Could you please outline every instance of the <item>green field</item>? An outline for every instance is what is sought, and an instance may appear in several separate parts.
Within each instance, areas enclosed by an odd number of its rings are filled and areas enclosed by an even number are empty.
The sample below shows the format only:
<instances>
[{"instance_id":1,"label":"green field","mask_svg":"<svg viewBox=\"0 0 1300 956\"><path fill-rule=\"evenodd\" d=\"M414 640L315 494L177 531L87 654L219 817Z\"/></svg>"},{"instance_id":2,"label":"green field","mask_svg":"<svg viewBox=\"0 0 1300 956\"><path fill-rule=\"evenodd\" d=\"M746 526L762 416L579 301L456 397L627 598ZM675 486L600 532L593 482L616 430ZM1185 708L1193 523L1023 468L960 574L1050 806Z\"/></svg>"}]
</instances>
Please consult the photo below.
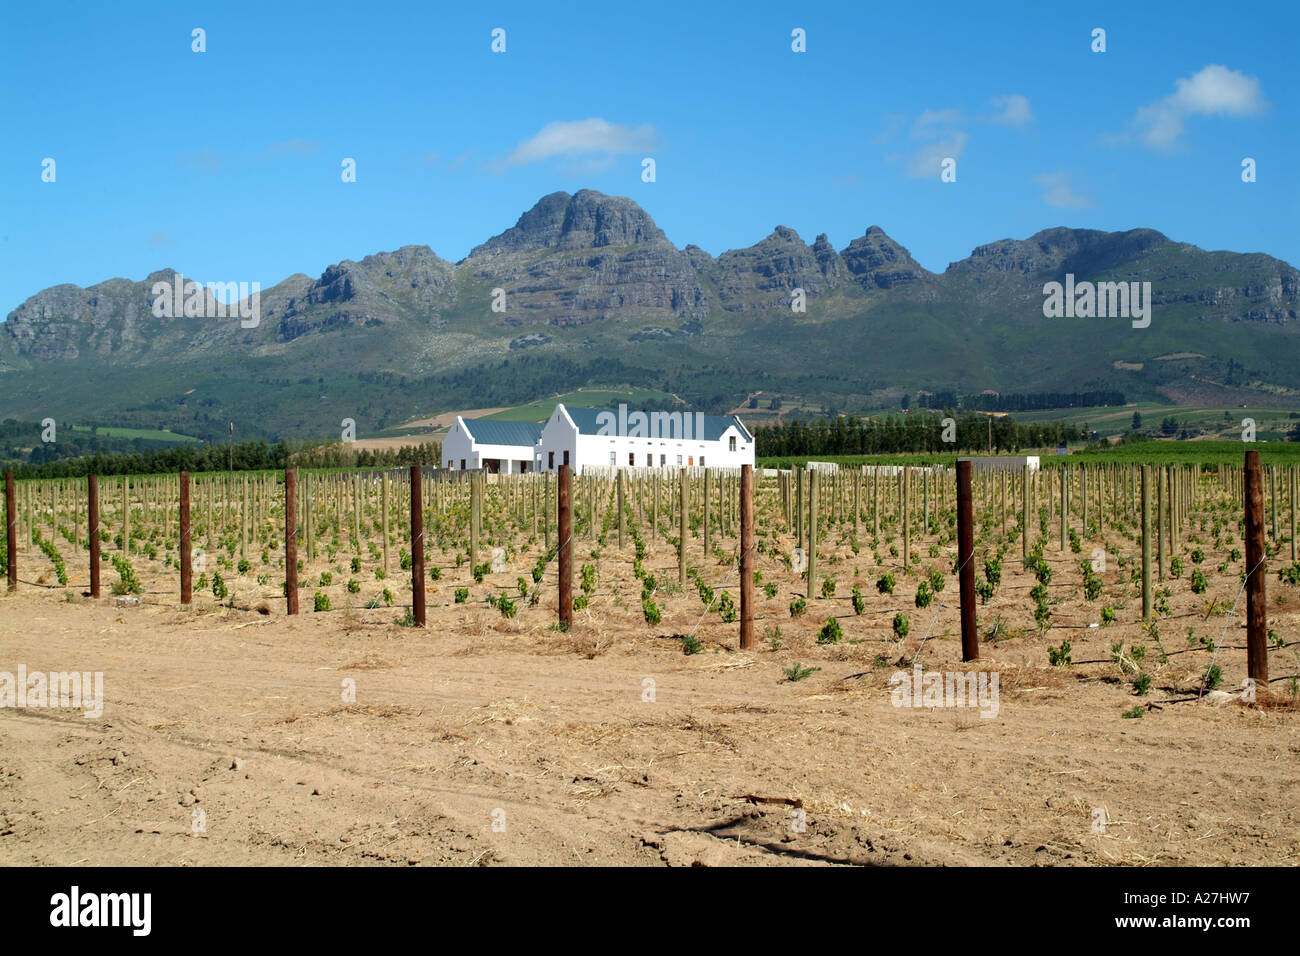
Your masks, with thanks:
<instances>
[{"instance_id":1,"label":"green field","mask_svg":"<svg viewBox=\"0 0 1300 956\"><path fill-rule=\"evenodd\" d=\"M1201 441L1153 440L1128 444L1108 449L1072 449L1068 456L1056 455L1054 449L1025 450L1022 454L1039 456L1042 467L1051 467L1066 461L1076 464L1081 462L1119 464L1242 464L1246 448L1259 450L1262 464L1300 465L1300 442L1257 442L1248 445L1240 441ZM909 464L915 466L938 464L952 467L959 456L955 454L919 453L915 454L857 455L844 456L822 455L770 457L758 458L757 466L769 468L787 468L804 465L808 461L826 461L838 463L842 467L855 468L861 465ZM959 457L982 457L978 451Z\"/></svg>"},{"instance_id":2,"label":"green field","mask_svg":"<svg viewBox=\"0 0 1300 956\"><path fill-rule=\"evenodd\" d=\"M685 404L674 395L661 391L639 388L597 388L581 389L553 397L510 408L485 417L490 419L507 421L538 422L547 420L558 404L563 403L567 406L605 408L614 407L621 403L628 404L629 410L644 409L658 409Z\"/></svg>"},{"instance_id":3,"label":"green field","mask_svg":"<svg viewBox=\"0 0 1300 956\"><path fill-rule=\"evenodd\" d=\"M74 425L71 429L75 432L84 432L111 438L140 439L154 441L162 441L176 444L197 443L202 443L200 439L190 436L163 430L105 426L80 426Z\"/></svg>"},{"instance_id":4,"label":"green field","mask_svg":"<svg viewBox=\"0 0 1300 956\"><path fill-rule=\"evenodd\" d=\"M1143 431L1159 429L1163 420L1173 418L1182 426L1204 429L1209 436L1240 439L1242 418L1251 418L1256 422L1257 438L1279 440L1297 423L1293 410L1266 407L1176 406L1146 402L1120 406L1091 407L1078 409L1070 408L1016 413L1012 416L1018 422L1059 421L1076 425L1086 423L1103 438L1131 431L1132 419L1135 412L1141 414Z\"/></svg>"},{"instance_id":5,"label":"green field","mask_svg":"<svg viewBox=\"0 0 1300 956\"><path fill-rule=\"evenodd\" d=\"M1265 464L1300 464L1300 442L1260 441L1250 444L1237 441L1151 441L1128 444L1108 449L1080 449L1072 452L1069 457L1072 462L1078 461L1135 464L1147 463L1184 464L1243 464L1245 450L1251 449L1260 451L1261 462ZM1043 464L1052 465L1051 457L1060 460L1059 456L1044 456Z\"/></svg>"}]
</instances>

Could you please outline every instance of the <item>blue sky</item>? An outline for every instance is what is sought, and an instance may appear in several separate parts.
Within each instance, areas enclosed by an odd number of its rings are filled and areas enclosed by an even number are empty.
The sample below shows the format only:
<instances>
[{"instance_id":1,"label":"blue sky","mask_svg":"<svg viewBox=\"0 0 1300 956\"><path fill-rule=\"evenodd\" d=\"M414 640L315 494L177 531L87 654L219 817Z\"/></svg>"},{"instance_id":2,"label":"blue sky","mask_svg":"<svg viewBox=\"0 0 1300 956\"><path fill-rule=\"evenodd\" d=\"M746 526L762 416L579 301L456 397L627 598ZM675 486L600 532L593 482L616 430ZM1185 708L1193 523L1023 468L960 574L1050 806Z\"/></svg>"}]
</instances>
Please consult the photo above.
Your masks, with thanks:
<instances>
[{"instance_id":1,"label":"blue sky","mask_svg":"<svg viewBox=\"0 0 1300 956\"><path fill-rule=\"evenodd\" d=\"M317 275L333 262L420 243L452 261L504 229L546 192L592 188L637 199L678 246L694 242L714 254L754 244L781 223L810 241L822 231L841 249L875 223L908 248L924 266L940 271L979 244L1059 225L1114 230L1146 226L1207 248L1266 252L1300 266L1296 173L1300 80L1294 49L1300 3L1266 2L1216 13L1186 2L1055 4L817 4L467 4L223 3L10 6L0 41L0 79L7 147L0 152L0 316L47 285L142 277L168 265L202 281L260 281L264 289L296 271ZM957 182L941 183L938 162L945 155L957 159ZM1241 182L1242 158L1256 159L1258 181ZM356 159L357 182L341 183L340 162ZM657 182L640 180L645 156L656 159ZM792 52L792 29L806 30L807 53ZM1095 27L1106 29L1106 53L1090 50ZM506 53L490 51L496 27L506 29ZM206 31L206 53L190 50L195 27ZM55 159L55 183L40 179L46 157Z\"/></svg>"}]
</instances>

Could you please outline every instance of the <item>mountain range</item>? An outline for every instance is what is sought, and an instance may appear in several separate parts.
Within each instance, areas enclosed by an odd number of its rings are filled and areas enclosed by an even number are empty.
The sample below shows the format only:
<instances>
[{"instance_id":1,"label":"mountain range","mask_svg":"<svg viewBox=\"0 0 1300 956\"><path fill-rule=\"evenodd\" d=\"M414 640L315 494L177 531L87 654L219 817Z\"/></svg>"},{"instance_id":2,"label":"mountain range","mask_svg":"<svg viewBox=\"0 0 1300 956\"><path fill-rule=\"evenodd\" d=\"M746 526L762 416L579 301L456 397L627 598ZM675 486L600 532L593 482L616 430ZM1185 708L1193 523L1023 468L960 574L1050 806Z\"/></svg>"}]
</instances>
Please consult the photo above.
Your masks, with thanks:
<instances>
[{"instance_id":1,"label":"mountain range","mask_svg":"<svg viewBox=\"0 0 1300 956\"><path fill-rule=\"evenodd\" d=\"M1130 398L1186 403L1295 405L1300 383L1300 271L1268 254L1204 250L1149 229L1107 232L1059 227L981 246L940 273L930 272L875 224L839 250L824 233L810 243L783 225L753 246L713 256L695 245L676 246L634 200L584 190L547 194L507 229L476 247L460 262L445 261L427 246L409 246L331 265L317 279L298 273L262 290L257 327L243 328L238 318L155 317L154 283L173 283L176 272L163 268L137 281L117 277L86 288L66 283L37 292L12 311L0 331L0 418L77 420L161 427L202 437L224 436L227 419L239 421L244 436L309 437L333 434L348 416L362 435L447 409L513 404L585 385L628 385L662 389L705 411L729 410L755 393L844 411L879 407L920 391L1076 392L1114 388ZM1068 274L1078 281L1151 282L1152 323L1140 330L1122 318L1044 318L1044 285ZM791 308L800 289L805 310Z\"/></svg>"}]
</instances>

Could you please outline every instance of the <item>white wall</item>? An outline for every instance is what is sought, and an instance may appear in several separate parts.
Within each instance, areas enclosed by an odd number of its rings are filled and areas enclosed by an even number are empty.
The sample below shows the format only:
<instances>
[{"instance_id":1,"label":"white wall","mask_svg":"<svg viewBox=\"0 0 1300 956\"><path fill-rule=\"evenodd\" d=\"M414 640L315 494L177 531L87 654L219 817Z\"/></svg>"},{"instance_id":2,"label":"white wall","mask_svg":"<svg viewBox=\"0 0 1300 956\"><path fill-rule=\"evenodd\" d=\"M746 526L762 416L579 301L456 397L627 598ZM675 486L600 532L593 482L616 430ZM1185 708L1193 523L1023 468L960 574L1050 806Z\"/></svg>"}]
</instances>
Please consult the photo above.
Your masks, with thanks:
<instances>
[{"instance_id":1,"label":"white wall","mask_svg":"<svg viewBox=\"0 0 1300 956\"><path fill-rule=\"evenodd\" d=\"M577 429L564 411L562 404L557 406L543 428L539 442L534 451L535 468L540 471L557 471L564 462L563 452L567 450L575 473L581 473L577 461ZM554 453L552 467L550 453Z\"/></svg>"},{"instance_id":2,"label":"white wall","mask_svg":"<svg viewBox=\"0 0 1300 956\"><path fill-rule=\"evenodd\" d=\"M561 405L557 407L543 429L536 456L538 470L552 470L550 453L554 452L554 471L564 463L563 451L568 450L575 475L589 467L606 468L611 467L610 454L614 454L613 467L628 468L631 453L634 468L661 467L675 470L682 467L700 467L719 468L738 468L744 464L754 465L754 441L734 425L730 426L716 442L699 439L658 438L579 434ZM730 451L730 440L736 438L736 452Z\"/></svg>"},{"instance_id":3,"label":"white wall","mask_svg":"<svg viewBox=\"0 0 1300 956\"><path fill-rule=\"evenodd\" d=\"M501 461L500 472L504 474L513 474L521 471L520 463L527 462L533 462L533 448L528 446L480 444L473 441L462 418L458 416L442 445L442 459L444 467L459 470L463 459L467 470L482 468L485 459L497 459Z\"/></svg>"},{"instance_id":4,"label":"white wall","mask_svg":"<svg viewBox=\"0 0 1300 956\"><path fill-rule=\"evenodd\" d=\"M442 444L442 461L445 468L460 469L460 459L466 459L466 469L478 468L472 441L462 419L459 415L456 421L452 426Z\"/></svg>"},{"instance_id":5,"label":"white wall","mask_svg":"<svg viewBox=\"0 0 1300 956\"><path fill-rule=\"evenodd\" d=\"M712 468L735 467L754 463L753 442L746 443L741 435L732 427L719 441L691 439L588 435L578 436L578 466L653 468L707 467ZM729 438L734 434L737 439L737 451L729 451ZM615 461L609 460L612 452Z\"/></svg>"}]
</instances>

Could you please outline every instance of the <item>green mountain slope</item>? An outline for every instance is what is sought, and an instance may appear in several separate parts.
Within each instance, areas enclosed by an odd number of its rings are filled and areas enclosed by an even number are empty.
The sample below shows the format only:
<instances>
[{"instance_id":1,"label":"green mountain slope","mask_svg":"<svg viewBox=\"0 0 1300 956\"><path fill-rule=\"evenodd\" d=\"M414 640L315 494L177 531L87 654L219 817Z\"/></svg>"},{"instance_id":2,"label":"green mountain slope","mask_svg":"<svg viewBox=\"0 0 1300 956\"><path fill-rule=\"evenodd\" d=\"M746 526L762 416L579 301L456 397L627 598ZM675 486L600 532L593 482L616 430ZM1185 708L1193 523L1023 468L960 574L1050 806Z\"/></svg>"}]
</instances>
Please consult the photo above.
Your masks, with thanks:
<instances>
[{"instance_id":1,"label":"green mountain slope","mask_svg":"<svg viewBox=\"0 0 1300 956\"><path fill-rule=\"evenodd\" d=\"M244 329L237 317L158 318L153 313L153 283L175 281L170 269L141 280L112 279L87 289L65 284L38 292L11 312L0 332L0 418L90 418L211 437L234 418L245 436L307 437L332 434L349 417L363 434L446 409L511 404L591 384L627 385L670 392L711 411L729 408L756 390L845 409L871 407L904 390L1077 391L1115 387L1133 399L1203 403L1294 404L1300 385L1300 272L1269 255L1202 250L1145 228L1116 234L1054 227L1024 240L990 242L939 274L928 272L876 225L837 252L825 235L810 243L780 225L757 245L712 256L695 246L675 247L636 202L587 191L546 195L514 225L452 264L421 245L331 265L316 279L297 274L260 293L260 323ZM1150 328L1134 329L1126 318L1044 318L1043 285L1069 272L1078 280L1151 282L1154 310ZM806 312L791 311L792 291L805 295Z\"/></svg>"}]
</instances>

